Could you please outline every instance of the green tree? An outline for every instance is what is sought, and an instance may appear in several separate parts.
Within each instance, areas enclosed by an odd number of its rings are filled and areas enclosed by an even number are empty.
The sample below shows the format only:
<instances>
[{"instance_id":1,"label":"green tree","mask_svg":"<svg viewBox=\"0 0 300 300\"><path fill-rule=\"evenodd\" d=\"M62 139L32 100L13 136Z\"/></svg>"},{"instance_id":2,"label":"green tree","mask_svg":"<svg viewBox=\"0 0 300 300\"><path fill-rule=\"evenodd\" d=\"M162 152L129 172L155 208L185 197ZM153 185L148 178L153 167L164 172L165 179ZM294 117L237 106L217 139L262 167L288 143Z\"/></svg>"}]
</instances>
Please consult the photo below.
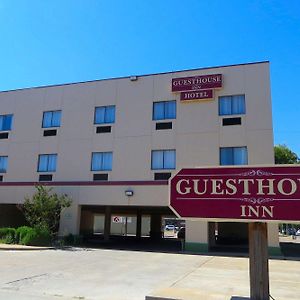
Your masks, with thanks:
<instances>
[{"instance_id":1,"label":"green tree","mask_svg":"<svg viewBox=\"0 0 300 300\"><path fill-rule=\"evenodd\" d=\"M60 215L63 210L71 205L72 201L67 195L62 195L58 196L56 193L52 193L52 188L48 188L42 185L37 185L35 194L30 198L25 197L25 201L21 208L26 219L30 226L38 228L43 228L48 229L52 237L56 236L58 232L59 227Z\"/></svg>"},{"instance_id":2,"label":"green tree","mask_svg":"<svg viewBox=\"0 0 300 300\"><path fill-rule=\"evenodd\" d=\"M275 164L299 164L300 162L300 160L296 153L295 153L291 150L285 145L281 145L279 144L274 147L275 160Z\"/></svg>"}]
</instances>

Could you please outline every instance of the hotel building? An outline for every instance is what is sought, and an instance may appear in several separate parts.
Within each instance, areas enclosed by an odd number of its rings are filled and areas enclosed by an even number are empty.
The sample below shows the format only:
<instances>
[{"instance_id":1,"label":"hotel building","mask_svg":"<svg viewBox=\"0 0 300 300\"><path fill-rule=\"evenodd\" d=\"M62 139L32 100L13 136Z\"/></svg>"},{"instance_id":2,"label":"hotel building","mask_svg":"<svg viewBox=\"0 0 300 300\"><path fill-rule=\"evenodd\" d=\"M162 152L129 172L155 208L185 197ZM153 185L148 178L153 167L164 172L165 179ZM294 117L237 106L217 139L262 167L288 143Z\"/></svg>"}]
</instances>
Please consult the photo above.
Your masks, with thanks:
<instances>
[{"instance_id":1,"label":"hotel building","mask_svg":"<svg viewBox=\"0 0 300 300\"><path fill-rule=\"evenodd\" d=\"M0 92L0 226L17 226L23 222L16 205L23 202L25 196L31 196L35 190L35 184L40 182L52 187L55 192L66 194L72 198L72 206L61 215L60 235L102 233L105 239L118 231L117 225L123 217L129 220L135 236L148 235L154 239L161 239L162 219L175 217L168 205L169 197L168 179L182 168L225 165L262 165L274 163L269 67L269 62L253 63L179 71L156 74L108 79ZM224 244L247 239L247 223L214 222L186 220L186 250L205 252ZM278 231L276 222L268 225L269 246L273 253L279 252ZM215 237L218 228L218 239Z\"/></svg>"}]
</instances>

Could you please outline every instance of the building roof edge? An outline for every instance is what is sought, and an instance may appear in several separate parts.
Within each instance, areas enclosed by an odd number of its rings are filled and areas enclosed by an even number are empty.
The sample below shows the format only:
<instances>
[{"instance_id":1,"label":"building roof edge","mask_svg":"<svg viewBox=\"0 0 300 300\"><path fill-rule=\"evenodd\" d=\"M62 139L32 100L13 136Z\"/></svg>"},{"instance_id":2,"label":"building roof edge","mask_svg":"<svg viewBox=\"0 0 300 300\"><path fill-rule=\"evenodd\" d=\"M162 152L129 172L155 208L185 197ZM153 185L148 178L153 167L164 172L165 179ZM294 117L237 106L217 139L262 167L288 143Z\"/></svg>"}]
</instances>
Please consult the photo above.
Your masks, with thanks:
<instances>
[{"instance_id":1,"label":"building roof edge","mask_svg":"<svg viewBox=\"0 0 300 300\"><path fill-rule=\"evenodd\" d=\"M18 91L33 89L37 89L53 87L65 86L79 84L89 83L101 81L112 80L122 79L129 78L133 76L139 77L143 77L168 74L184 72L193 71L205 70L221 68L234 67L249 65L257 64L270 63L269 59L264 61L261 61L244 63L227 65L217 66L204 67L198 68L179 70L170 71L158 73L154 73L138 75L135 75L116 77L99 79L83 81L66 83L58 84L46 85L31 87L20 88L9 90L0 91L0 95L2 93Z\"/></svg>"}]
</instances>

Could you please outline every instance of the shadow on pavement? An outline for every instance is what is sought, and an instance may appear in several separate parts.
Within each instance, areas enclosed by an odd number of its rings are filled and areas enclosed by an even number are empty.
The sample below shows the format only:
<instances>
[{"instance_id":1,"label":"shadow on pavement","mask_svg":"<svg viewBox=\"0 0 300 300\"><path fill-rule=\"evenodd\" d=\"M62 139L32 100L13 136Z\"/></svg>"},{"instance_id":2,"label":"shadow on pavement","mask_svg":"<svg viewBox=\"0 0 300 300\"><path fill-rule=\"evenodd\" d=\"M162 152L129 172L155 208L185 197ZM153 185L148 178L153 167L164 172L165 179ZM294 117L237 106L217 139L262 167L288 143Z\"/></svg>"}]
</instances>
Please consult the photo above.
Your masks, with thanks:
<instances>
[{"instance_id":1,"label":"shadow on pavement","mask_svg":"<svg viewBox=\"0 0 300 300\"><path fill-rule=\"evenodd\" d=\"M109 241L104 241L103 239L95 238L90 238L85 241L84 246L89 247L105 249L118 250L142 251L151 252L176 253L182 252L182 246L180 241L176 239L169 239L153 240L149 238L143 238L139 240L131 237L120 237L112 236Z\"/></svg>"},{"instance_id":2,"label":"shadow on pavement","mask_svg":"<svg viewBox=\"0 0 300 300\"><path fill-rule=\"evenodd\" d=\"M280 243L281 250L284 256L287 257L296 257L300 258L300 243L285 242L281 242L283 243Z\"/></svg>"}]
</instances>

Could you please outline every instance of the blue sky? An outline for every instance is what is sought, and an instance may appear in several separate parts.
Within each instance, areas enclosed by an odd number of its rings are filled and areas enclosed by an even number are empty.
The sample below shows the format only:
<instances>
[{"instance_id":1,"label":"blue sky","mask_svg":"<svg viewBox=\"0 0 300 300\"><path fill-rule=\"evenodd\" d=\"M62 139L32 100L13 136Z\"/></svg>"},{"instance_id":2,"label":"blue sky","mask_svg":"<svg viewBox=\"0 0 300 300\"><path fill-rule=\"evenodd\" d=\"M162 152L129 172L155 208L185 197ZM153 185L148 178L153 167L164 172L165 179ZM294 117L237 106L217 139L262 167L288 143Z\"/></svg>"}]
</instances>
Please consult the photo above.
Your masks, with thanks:
<instances>
[{"instance_id":1,"label":"blue sky","mask_svg":"<svg viewBox=\"0 0 300 300\"><path fill-rule=\"evenodd\" d=\"M279 1L263 0L242 1L158 0L144 1L118 0L0 0L0 90L6 90L26 87L82 81L138 74L154 73L184 69L242 63L266 60L271 61L271 79L274 133L275 143L285 143L300 156L300 11L300 0Z\"/></svg>"}]
</instances>

